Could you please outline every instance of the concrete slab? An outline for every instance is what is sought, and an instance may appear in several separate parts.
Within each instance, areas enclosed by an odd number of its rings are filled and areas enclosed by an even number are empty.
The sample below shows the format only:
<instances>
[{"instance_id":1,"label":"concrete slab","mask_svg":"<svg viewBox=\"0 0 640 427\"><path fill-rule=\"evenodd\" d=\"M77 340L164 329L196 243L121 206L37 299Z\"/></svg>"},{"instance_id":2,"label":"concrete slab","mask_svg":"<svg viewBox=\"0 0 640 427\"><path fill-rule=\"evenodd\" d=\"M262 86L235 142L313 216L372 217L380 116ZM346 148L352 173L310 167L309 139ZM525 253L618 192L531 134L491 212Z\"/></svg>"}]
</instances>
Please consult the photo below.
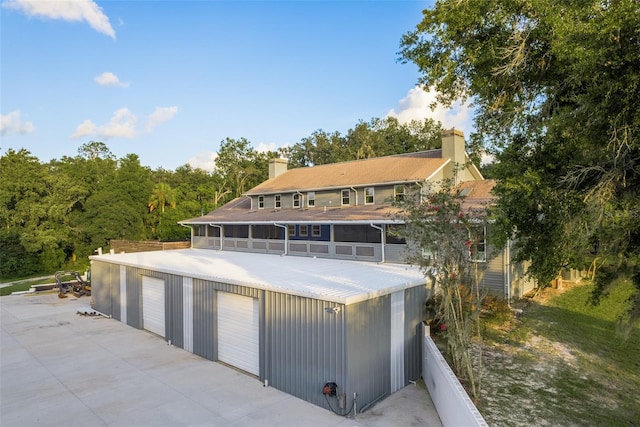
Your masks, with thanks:
<instances>
[{"instance_id":1,"label":"concrete slab","mask_svg":"<svg viewBox=\"0 0 640 427\"><path fill-rule=\"evenodd\" d=\"M220 364L212 362L170 345L152 334L103 317L87 317L76 314L79 309L88 306L89 298L72 298L60 299L54 294L8 296L0 298L0 425L7 426L221 426L356 426L442 426L428 393L423 385L410 385L353 418L340 417L329 411L270 387L265 388L254 378Z\"/></svg>"}]
</instances>

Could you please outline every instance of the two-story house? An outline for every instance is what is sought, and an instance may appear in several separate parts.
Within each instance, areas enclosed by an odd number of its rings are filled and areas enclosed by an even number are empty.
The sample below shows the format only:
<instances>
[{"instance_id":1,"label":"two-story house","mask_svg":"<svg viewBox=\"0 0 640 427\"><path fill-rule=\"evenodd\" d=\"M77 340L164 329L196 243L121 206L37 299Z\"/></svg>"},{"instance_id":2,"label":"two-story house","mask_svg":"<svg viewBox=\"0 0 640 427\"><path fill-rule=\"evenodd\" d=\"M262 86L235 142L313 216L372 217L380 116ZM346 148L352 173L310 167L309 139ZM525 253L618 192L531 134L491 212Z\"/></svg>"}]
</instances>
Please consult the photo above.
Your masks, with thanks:
<instances>
[{"instance_id":1,"label":"two-story house","mask_svg":"<svg viewBox=\"0 0 640 427\"><path fill-rule=\"evenodd\" d=\"M468 161L463 134L455 129L443 133L442 149L288 170L286 161L278 158L270 163L268 180L209 214L180 222L192 230L192 249L183 250L92 256L92 296L95 309L128 324L155 333L172 344L206 358L225 363L249 373L267 384L323 407L330 407L322 391L326 382L339 384L333 406L364 408L420 377L420 343L416 328L423 319L428 293L425 278L418 268L405 264L407 244L392 231L403 224L394 214L393 201L425 192L447 178L454 181L466 195L465 208L478 213L479 223L490 231L490 225L483 222L483 210L492 200L492 184ZM510 264L507 247L485 258L488 264L483 286L499 294L518 296L526 290L516 268ZM485 243L485 255L492 250Z\"/></svg>"}]
</instances>

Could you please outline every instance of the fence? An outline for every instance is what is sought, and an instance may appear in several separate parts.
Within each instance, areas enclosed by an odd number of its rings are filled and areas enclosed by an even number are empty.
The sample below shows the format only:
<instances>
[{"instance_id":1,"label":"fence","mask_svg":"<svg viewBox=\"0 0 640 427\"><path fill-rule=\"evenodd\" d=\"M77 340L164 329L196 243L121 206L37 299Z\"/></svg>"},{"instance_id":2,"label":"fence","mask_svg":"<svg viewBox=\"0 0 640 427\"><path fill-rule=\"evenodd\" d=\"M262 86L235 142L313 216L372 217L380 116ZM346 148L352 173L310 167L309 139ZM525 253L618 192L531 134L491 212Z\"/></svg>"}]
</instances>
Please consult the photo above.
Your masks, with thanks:
<instances>
[{"instance_id":1,"label":"fence","mask_svg":"<svg viewBox=\"0 0 640 427\"><path fill-rule=\"evenodd\" d=\"M423 356L422 371L422 376L444 427L453 426L489 426L486 422L473 403L433 341L430 336L429 327L423 324L422 329L423 338L422 351Z\"/></svg>"}]
</instances>

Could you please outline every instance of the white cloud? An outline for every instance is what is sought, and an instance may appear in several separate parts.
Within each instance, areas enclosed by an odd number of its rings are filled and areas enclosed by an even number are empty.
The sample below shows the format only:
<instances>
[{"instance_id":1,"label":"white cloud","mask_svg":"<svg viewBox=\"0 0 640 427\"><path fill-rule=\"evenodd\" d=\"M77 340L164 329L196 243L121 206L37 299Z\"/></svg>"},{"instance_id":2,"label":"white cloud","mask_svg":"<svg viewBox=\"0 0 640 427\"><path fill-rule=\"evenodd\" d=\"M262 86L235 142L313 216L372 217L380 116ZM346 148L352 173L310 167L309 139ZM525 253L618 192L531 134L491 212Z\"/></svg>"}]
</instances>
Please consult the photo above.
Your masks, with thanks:
<instances>
[{"instance_id":1,"label":"white cloud","mask_svg":"<svg viewBox=\"0 0 640 427\"><path fill-rule=\"evenodd\" d=\"M17 110L5 115L0 114L0 135L7 135L11 133L23 134L32 133L35 129L34 125L28 121L22 121L21 114L20 110Z\"/></svg>"},{"instance_id":2,"label":"white cloud","mask_svg":"<svg viewBox=\"0 0 640 427\"><path fill-rule=\"evenodd\" d=\"M4 7L21 11L30 17L38 17L52 19L59 19L67 21L86 21L94 30L107 35L115 40L115 32L110 23L108 18L103 12L101 7L91 0L57 0L53 1L49 0L7 0L1 5Z\"/></svg>"},{"instance_id":3,"label":"white cloud","mask_svg":"<svg viewBox=\"0 0 640 427\"><path fill-rule=\"evenodd\" d=\"M259 143L256 148L255 148L257 152L264 153L269 151L278 152L279 148L288 146L288 144L283 144L279 146L274 142L270 142L272 143Z\"/></svg>"},{"instance_id":4,"label":"white cloud","mask_svg":"<svg viewBox=\"0 0 640 427\"><path fill-rule=\"evenodd\" d=\"M209 172L213 172L215 168L215 160L217 156L217 152L200 152L195 156L189 159L187 163L194 168L199 168L205 170Z\"/></svg>"},{"instance_id":5,"label":"white cloud","mask_svg":"<svg viewBox=\"0 0 640 427\"><path fill-rule=\"evenodd\" d=\"M121 82L117 76L113 73L109 72L104 72L93 79L97 83L102 86L111 86L128 87L130 83L126 82Z\"/></svg>"},{"instance_id":6,"label":"white cloud","mask_svg":"<svg viewBox=\"0 0 640 427\"><path fill-rule=\"evenodd\" d=\"M178 110L176 106L170 107L156 107L155 111L148 116L147 121L145 125L145 129L148 133L154 128L159 125L165 122L170 120L174 117Z\"/></svg>"},{"instance_id":7,"label":"white cloud","mask_svg":"<svg viewBox=\"0 0 640 427\"><path fill-rule=\"evenodd\" d=\"M127 138L130 139L138 135L140 131L136 130L137 116L128 109L123 107L115 111L109 122L104 125L98 126L88 119L84 120L76 129L71 138L78 138L91 135L107 139L113 137ZM150 132L158 125L172 119L177 112L177 107L156 107L155 111L148 116L145 126L145 131Z\"/></svg>"},{"instance_id":8,"label":"white cloud","mask_svg":"<svg viewBox=\"0 0 640 427\"><path fill-rule=\"evenodd\" d=\"M441 123L444 129L449 129L454 128L461 130L467 135L473 130L472 117L472 109L467 105L463 105L457 101L451 108L445 108L438 104L434 110L430 107L436 100L436 93L431 90L428 93L421 88L416 86L408 91L407 96L400 100L397 108L389 111L387 115L393 117L397 118L400 123L407 123L413 120L422 120L425 118L430 118Z\"/></svg>"},{"instance_id":9,"label":"white cloud","mask_svg":"<svg viewBox=\"0 0 640 427\"><path fill-rule=\"evenodd\" d=\"M135 127L137 120L136 116L127 108L121 108L115 112L108 124L97 126L90 120L86 120L77 127L75 132L72 136L72 138L79 138L84 136L93 135L106 139L111 137L132 138L136 135Z\"/></svg>"}]
</instances>

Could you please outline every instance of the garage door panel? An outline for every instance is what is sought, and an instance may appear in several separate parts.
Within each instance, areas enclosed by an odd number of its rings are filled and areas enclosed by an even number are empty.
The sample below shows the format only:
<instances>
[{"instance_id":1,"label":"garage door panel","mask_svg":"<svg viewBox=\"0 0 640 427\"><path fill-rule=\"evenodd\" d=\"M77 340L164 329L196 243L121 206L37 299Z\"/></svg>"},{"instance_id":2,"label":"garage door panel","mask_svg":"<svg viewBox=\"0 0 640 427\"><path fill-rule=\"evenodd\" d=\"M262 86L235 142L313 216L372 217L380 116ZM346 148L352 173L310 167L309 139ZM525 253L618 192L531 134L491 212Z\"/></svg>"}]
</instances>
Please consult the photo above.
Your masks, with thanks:
<instances>
[{"instance_id":1,"label":"garage door panel","mask_svg":"<svg viewBox=\"0 0 640 427\"><path fill-rule=\"evenodd\" d=\"M218 292L218 360L224 362L255 375L259 375L259 336L258 303L257 299L229 293Z\"/></svg>"},{"instance_id":2,"label":"garage door panel","mask_svg":"<svg viewBox=\"0 0 640 427\"><path fill-rule=\"evenodd\" d=\"M165 329L165 286L164 281L160 279L142 276L142 296L143 318L143 328L164 337L166 336Z\"/></svg>"}]
</instances>

